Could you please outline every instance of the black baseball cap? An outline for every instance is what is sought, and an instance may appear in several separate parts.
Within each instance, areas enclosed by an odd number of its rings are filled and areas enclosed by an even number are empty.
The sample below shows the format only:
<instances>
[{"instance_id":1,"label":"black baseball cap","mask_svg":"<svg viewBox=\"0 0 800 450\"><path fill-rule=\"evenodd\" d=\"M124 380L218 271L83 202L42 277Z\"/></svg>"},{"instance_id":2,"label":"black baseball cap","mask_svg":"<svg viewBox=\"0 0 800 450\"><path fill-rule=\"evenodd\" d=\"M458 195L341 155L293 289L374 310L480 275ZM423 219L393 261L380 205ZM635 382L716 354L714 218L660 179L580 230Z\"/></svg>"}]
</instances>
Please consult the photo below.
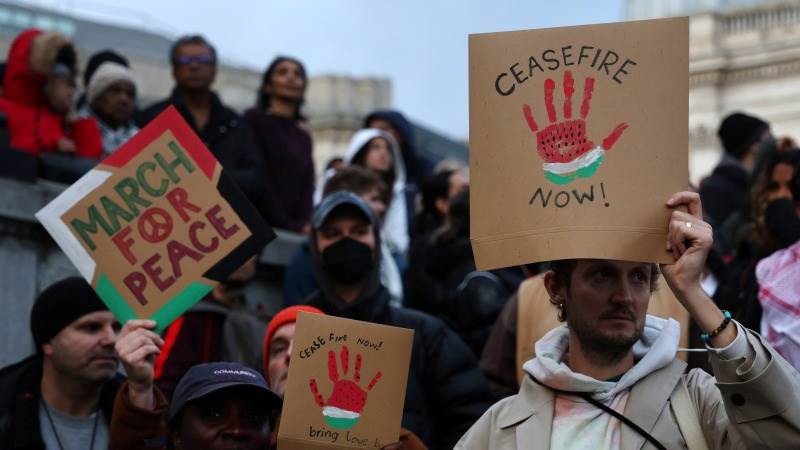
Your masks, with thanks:
<instances>
[{"instance_id":1,"label":"black baseball cap","mask_svg":"<svg viewBox=\"0 0 800 450\"><path fill-rule=\"evenodd\" d=\"M315 210L312 217L311 224L314 229L318 229L327 219L333 211L345 205L352 207L364 215L367 220L372 224L376 224L376 217L371 207L359 196L349 191L338 191L328 195L324 198Z\"/></svg>"},{"instance_id":2,"label":"black baseball cap","mask_svg":"<svg viewBox=\"0 0 800 450\"><path fill-rule=\"evenodd\" d=\"M283 404L279 396L269 389L262 375L256 371L240 364L229 362L216 362L196 365L189 369L179 382L174 393L166 418L169 425L188 402L196 400L219 390L239 386L248 386L263 394L266 400L265 407L270 411Z\"/></svg>"}]
</instances>

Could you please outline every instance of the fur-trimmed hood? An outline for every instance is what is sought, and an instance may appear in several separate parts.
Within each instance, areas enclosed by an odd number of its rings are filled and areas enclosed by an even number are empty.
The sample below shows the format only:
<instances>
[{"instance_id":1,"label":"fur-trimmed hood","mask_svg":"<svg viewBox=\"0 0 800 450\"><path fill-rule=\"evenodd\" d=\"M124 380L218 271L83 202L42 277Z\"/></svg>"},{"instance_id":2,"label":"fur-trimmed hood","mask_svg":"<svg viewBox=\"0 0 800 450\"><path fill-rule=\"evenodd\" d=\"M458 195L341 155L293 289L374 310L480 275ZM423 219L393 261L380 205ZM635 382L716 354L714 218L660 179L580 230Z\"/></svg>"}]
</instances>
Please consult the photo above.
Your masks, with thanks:
<instances>
[{"instance_id":1,"label":"fur-trimmed hood","mask_svg":"<svg viewBox=\"0 0 800 450\"><path fill-rule=\"evenodd\" d=\"M61 34L53 32L46 32L36 29L28 29L19 34L12 43L9 51L3 85L3 98L15 103L36 107L44 105L48 102L42 89L54 67L61 51L66 47L66 51L70 56L70 60L67 64L74 74L76 66L75 57L76 52L72 43Z\"/></svg>"}]
</instances>

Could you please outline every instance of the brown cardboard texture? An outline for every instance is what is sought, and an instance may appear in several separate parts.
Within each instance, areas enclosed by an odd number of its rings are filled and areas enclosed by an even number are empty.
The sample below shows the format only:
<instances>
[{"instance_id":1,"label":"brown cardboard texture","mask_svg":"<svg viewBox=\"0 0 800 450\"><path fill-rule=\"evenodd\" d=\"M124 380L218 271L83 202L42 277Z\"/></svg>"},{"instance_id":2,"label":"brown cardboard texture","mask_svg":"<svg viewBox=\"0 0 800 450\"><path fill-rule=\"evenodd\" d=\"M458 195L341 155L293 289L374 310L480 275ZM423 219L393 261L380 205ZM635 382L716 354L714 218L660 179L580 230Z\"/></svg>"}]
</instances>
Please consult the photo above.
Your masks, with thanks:
<instances>
[{"instance_id":1,"label":"brown cardboard texture","mask_svg":"<svg viewBox=\"0 0 800 450\"><path fill-rule=\"evenodd\" d=\"M413 330L309 313L300 312L297 319L286 391L278 435L278 450L295 450L312 448L343 449L376 449L397 441L399 437L413 338Z\"/></svg>"},{"instance_id":2,"label":"brown cardboard texture","mask_svg":"<svg viewBox=\"0 0 800 450\"><path fill-rule=\"evenodd\" d=\"M668 217L667 198L688 186L688 18L676 18L622 23L469 35L471 218L471 240L477 266L481 270L542 261L573 258L598 258L669 263L673 260L665 250Z\"/></svg>"}]
</instances>

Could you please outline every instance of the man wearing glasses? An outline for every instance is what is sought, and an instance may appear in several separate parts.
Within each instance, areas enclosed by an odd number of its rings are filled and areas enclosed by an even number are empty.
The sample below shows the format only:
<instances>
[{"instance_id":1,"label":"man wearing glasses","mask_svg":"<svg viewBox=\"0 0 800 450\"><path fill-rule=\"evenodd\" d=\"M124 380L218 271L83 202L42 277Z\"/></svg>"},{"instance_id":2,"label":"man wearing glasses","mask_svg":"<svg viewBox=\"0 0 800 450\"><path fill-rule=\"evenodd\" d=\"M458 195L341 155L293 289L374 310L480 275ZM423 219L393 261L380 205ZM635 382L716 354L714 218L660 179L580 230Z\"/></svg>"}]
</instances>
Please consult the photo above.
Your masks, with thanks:
<instances>
[{"instance_id":1,"label":"man wearing glasses","mask_svg":"<svg viewBox=\"0 0 800 450\"><path fill-rule=\"evenodd\" d=\"M173 45L170 51L170 59L175 86L169 98L160 101L145 109L137 119L137 126L143 127L170 105L174 106L194 130L226 170L233 175L239 185L248 196L259 193L258 180L260 160L249 130L237 113L223 104L218 96L210 89L216 75L217 57L215 48L203 37L198 35L180 37Z\"/></svg>"}]
</instances>

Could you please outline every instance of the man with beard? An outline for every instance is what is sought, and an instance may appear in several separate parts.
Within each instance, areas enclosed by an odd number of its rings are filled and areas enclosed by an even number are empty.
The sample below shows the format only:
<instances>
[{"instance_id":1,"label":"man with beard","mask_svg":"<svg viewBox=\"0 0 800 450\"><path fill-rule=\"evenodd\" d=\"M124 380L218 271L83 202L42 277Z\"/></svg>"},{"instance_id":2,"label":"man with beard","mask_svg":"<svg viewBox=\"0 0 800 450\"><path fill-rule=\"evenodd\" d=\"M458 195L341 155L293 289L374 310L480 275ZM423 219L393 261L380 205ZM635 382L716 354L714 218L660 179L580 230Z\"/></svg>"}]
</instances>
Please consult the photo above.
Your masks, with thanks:
<instances>
[{"instance_id":1,"label":"man with beard","mask_svg":"<svg viewBox=\"0 0 800 450\"><path fill-rule=\"evenodd\" d=\"M220 283L205 297L172 323L164 332L165 347L155 362L155 379L158 386L168 399L172 397L173 392L178 382L191 367L197 364L219 361L237 362L249 367L260 367L261 361L260 348L267 324L248 309L243 293L244 285L256 275L256 257L254 256Z\"/></svg>"},{"instance_id":2,"label":"man with beard","mask_svg":"<svg viewBox=\"0 0 800 450\"><path fill-rule=\"evenodd\" d=\"M390 305L390 295L380 282L380 232L377 219L372 209L359 197L349 192L340 191L325 197L312 216L310 243L314 268L317 273L321 288L309 298L308 304L330 315L411 329L415 330L402 425L415 434L431 449L451 449L459 437L486 409L491 401L491 395L472 354L460 338L437 319L424 313Z\"/></svg>"},{"instance_id":3,"label":"man with beard","mask_svg":"<svg viewBox=\"0 0 800 450\"><path fill-rule=\"evenodd\" d=\"M557 261L545 277L545 286L566 325L553 330L535 344L536 357L524 364L526 376L517 395L498 402L463 436L456 449L536 449L565 448L626 449L643 448L793 448L800 440L800 375L758 335L730 319L730 313L721 311L700 287L700 278L712 241L712 229L703 219L699 195L682 191L666 201L672 210L666 246L673 256L674 264L661 267L668 285L702 331L716 379L697 368L684 375L685 363L676 358L680 328L673 319L664 320L645 314L658 274L656 264L592 259Z\"/></svg>"},{"instance_id":4,"label":"man with beard","mask_svg":"<svg viewBox=\"0 0 800 450\"><path fill-rule=\"evenodd\" d=\"M36 355L0 370L0 449L108 449L108 425L111 419L114 397L122 379L116 374L117 360L114 350L119 324L87 282L81 278L71 277L54 283L38 296L31 313L31 330L36 346Z\"/></svg>"}]
</instances>

